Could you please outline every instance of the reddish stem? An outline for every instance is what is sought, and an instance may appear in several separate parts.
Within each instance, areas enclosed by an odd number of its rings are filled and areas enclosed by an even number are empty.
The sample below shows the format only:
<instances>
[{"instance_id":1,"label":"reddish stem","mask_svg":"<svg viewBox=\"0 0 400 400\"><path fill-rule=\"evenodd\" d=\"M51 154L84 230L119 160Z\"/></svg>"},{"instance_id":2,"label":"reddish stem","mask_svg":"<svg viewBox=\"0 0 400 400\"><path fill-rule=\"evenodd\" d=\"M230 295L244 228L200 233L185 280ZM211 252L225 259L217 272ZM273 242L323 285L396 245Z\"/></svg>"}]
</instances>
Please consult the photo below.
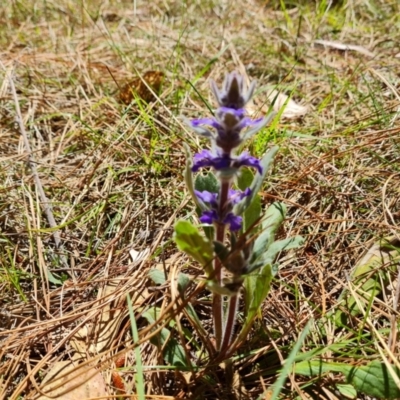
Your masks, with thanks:
<instances>
[{"instance_id":1,"label":"reddish stem","mask_svg":"<svg viewBox=\"0 0 400 400\"><path fill-rule=\"evenodd\" d=\"M234 328L236 320L236 312L237 312L239 296L235 295L230 298L228 308L228 313L225 327L223 339L221 347L221 353L224 353L229 347L233 333Z\"/></svg>"},{"instance_id":2,"label":"reddish stem","mask_svg":"<svg viewBox=\"0 0 400 400\"><path fill-rule=\"evenodd\" d=\"M223 337L223 333L225 329L224 325L223 304L221 295L217 293L213 293L213 307L214 327L214 331L216 340L217 350L221 349ZM231 185L231 181L222 181L220 189L219 198L218 215L223 217L228 199L229 190ZM218 285L222 285L223 276L222 265L219 259L216 256L214 264L215 279ZM217 223L215 233L215 240L224 243L225 235L225 224Z\"/></svg>"}]
</instances>

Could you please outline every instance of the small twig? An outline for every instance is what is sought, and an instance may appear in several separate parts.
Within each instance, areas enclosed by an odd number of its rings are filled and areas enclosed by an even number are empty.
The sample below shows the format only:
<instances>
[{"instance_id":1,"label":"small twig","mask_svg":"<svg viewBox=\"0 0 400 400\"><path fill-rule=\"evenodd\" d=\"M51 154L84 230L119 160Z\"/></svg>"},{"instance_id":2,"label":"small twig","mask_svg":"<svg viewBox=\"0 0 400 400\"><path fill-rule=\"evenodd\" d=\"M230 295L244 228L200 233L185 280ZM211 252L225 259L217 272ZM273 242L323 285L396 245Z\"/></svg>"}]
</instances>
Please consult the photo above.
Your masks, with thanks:
<instances>
[{"instance_id":1,"label":"small twig","mask_svg":"<svg viewBox=\"0 0 400 400\"><path fill-rule=\"evenodd\" d=\"M28 154L28 163L32 171L37 189L41 200L43 209L50 227L54 229L58 227L53 214L51 202L46 197L37 169L37 163L33 156L27 134L24 126L18 98L12 76L10 73L9 80L10 86L16 109L16 119L19 126L20 132L23 138L25 148ZM55 230L53 234L54 240L56 247L61 253L64 251L59 231ZM61 254L60 259L66 268L68 265L65 256Z\"/></svg>"}]
</instances>

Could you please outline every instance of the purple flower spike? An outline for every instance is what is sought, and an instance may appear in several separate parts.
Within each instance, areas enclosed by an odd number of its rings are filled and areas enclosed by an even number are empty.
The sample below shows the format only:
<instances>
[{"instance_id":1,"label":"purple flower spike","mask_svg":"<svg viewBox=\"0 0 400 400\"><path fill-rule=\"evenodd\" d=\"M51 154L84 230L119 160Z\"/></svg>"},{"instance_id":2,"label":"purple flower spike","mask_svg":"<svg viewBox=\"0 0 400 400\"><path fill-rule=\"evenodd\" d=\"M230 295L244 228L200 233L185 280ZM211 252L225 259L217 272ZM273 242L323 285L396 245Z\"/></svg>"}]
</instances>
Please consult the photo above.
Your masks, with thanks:
<instances>
[{"instance_id":1,"label":"purple flower spike","mask_svg":"<svg viewBox=\"0 0 400 400\"><path fill-rule=\"evenodd\" d=\"M247 77L235 72L227 74L221 89L211 79L211 89L218 104L214 114L204 118L190 119L183 117L184 123L201 138L209 140L209 150L203 149L193 156L188 145L184 144L187 159L184 175L188 190L195 203L205 235L204 239L194 239L190 225L176 225L174 237L178 247L190 255L204 266L208 287L214 291L212 309L214 321L215 353L222 356L232 354L234 341L233 335L237 316L239 292L246 275L266 264L262 253L275 250L268 247L272 242L271 233L280 223L283 218L279 215L285 210L283 204L277 204L267 211L267 216L261 221L267 230L254 240L251 232L239 232L247 230L245 217L246 209L253 215L255 210L249 210L279 147L273 148L259 160L246 152L240 153L243 143L263 128L272 120L274 112L263 118L252 118L245 108L255 91L255 80L248 85ZM243 167L255 169L250 186L242 191L232 189ZM196 177L196 172L205 168L212 170L207 173ZM276 219L266 228L264 223L271 215ZM202 245L203 251L191 248L191 243ZM196 187L208 188L200 192ZM250 180L250 173L244 180ZM225 296L231 297L228 301Z\"/></svg>"},{"instance_id":2,"label":"purple flower spike","mask_svg":"<svg viewBox=\"0 0 400 400\"><path fill-rule=\"evenodd\" d=\"M225 80L223 84L223 88L220 90L215 82L211 80L211 88L213 93L217 100L220 107L225 107L235 109L242 109L252 96L254 91L256 82L254 81L251 83L249 88L246 92L244 89L244 80L242 76L234 71L226 76Z\"/></svg>"},{"instance_id":3,"label":"purple flower spike","mask_svg":"<svg viewBox=\"0 0 400 400\"><path fill-rule=\"evenodd\" d=\"M254 168L262 175L262 167L259 160L245 152L236 157L225 154L219 154L215 155L212 151L208 150L202 150L201 152L194 155L194 162L192 168L192 172L197 172L200 168L211 167L218 171L231 170L231 175L234 175L242 166L246 166Z\"/></svg>"},{"instance_id":4,"label":"purple flower spike","mask_svg":"<svg viewBox=\"0 0 400 400\"><path fill-rule=\"evenodd\" d=\"M203 118L190 120L184 119L185 123L189 125L198 135L209 138L225 153L230 153L232 150L240 145L244 139L247 139L265 126L269 119L265 118L260 118L253 120L245 115L245 109L238 109L223 107L216 109L215 118ZM207 125L215 129L216 131L212 131L201 125ZM247 128L248 128L243 134L240 132Z\"/></svg>"},{"instance_id":5,"label":"purple flower spike","mask_svg":"<svg viewBox=\"0 0 400 400\"><path fill-rule=\"evenodd\" d=\"M255 81L252 82L247 91L245 88L244 77L234 71L226 76L223 86L220 90L215 82L211 80L211 88L218 103L219 107L216 111L214 118L201 118L190 120L184 118L184 122L195 131L199 135L210 139L214 148L216 147L224 154L231 154L233 150L241 145L243 141L248 139L266 125L272 117L260 118L253 120L246 115L245 105L253 95L255 87Z\"/></svg>"}]
</instances>

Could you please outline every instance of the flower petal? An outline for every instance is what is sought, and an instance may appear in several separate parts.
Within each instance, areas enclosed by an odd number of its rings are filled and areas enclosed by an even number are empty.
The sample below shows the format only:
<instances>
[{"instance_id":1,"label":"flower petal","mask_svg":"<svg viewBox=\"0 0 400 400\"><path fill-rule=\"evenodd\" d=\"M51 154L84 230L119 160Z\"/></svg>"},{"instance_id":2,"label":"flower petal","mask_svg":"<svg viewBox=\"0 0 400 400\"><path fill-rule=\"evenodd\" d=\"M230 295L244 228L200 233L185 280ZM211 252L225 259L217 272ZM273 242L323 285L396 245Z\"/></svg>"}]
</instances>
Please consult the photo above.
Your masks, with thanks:
<instances>
[{"instance_id":1,"label":"flower petal","mask_svg":"<svg viewBox=\"0 0 400 400\"><path fill-rule=\"evenodd\" d=\"M232 231L236 231L241 229L242 225L242 217L234 215L233 213L228 213L225 217L223 221L223 223L231 225L230 226L230 230Z\"/></svg>"},{"instance_id":2,"label":"flower petal","mask_svg":"<svg viewBox=\"0 0 400 400\"><path fill-rule=\"evenodd\" d=\"M248 130L244 132L242 136L242 140L246 140L250 138L264 127L269 124L273 117L275 117L276 113L272 112L267 116L263 118L260 118L256 120L249 120L252 122L247 124Z\"/></svg>"},{"instance_id":3,"label":"flower petal","mask_svg":"<svg viewBox=\"0 0 400 400\"><path fill-rule=\"evenodd\" d=\"M236 160L235 165L238 168L245 166L251 167L257 169L257 170L261 175L262 173L262 167L260 161L256 158L252 156L250 156L247 152L243 152Z\"/></svg>"},{"instance_id":4,"label":"flower petal","mask_svg":"<svg viewBox=\"0 0 400 400\"><path fill-rule=\"evenodd\" d=\"M213 206L217 206L217 198L218 194L217 193L213 193L206 191L202 191L202 192L195 190L195 193L197 197L201 200L206 203L208 203Z\"/></svg>"},{"instance_id":5,"label":"flower petal","mask_svg":"<svg viewBox=\"0 0 400 400\"><path fill-rule=\"evenodd\" d=\"M238 203L244 198L250 195L251 194L251 190L250 188L246 188L245 191L241 191L232 189L229 190L229 198L228 196L229 202L230 200L232 204L236 204Z\"/></svg>"},{"instance_id":6,"label":"flower petal","mask_svg":"<svg viewBox=\"0 0 400 400\"><path fill-rule=\"evenodd\" d=\"M217 221L218 221L218 216L216 211L214 210L207 210L209 211L204 211L201 216L200 219L201 222L207 224L212 224Z\"/></svg>"},{"instance_id":7,"label":"flower petal","mask_svg":"<svg viewBox=\"0 0 400 400\"><path fill-rule=\"evenodd\" d=\"M213 161L215 157L211 151L207 150L202 150L201 152L194 155L193 160L192 172L197 172L200 168L213 166Z\"/></svg>"},{"instance_id":8,"label":"flower petal","mask_svg":"<svg viewBox=\"0 0 400 400\"><path fill-rule=\"evenodd\" d=\"M232 158L227 154L221 155L214 155L211 151L207 150L202 150L201 152L194 155L194 161L192 169L193 172L197 172L200 168L207 167L212 167L217 170L221 170L226 169L230 167L232 162Z\"/></svg>"}]
</instances>

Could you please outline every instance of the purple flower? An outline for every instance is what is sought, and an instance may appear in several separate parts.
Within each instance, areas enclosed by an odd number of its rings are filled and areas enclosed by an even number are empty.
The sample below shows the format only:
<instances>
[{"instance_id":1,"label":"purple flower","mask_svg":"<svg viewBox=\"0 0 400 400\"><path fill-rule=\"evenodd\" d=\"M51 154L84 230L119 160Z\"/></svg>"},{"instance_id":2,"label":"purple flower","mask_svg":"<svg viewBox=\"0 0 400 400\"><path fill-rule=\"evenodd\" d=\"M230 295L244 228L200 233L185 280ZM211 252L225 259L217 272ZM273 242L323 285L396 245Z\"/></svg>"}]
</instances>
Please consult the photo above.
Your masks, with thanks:
<instances>
[{"instance_id":1,"label":"purple flower","mask_svg":"<svg viewBox=\"0 0 400 400\"><path fill-rule=\"evenodd\" d=\"M242 223L242 217L234 215L233 213L228 213L224 219L223 222L225 224L229 224L230 226L230 230L233 231L237 231L241 229Z\"/></svg>"},{"instance_id":2,"label":"purple flower","mask_svg":"<svg viewBox=\"0 0 400 400\"><path fill-rule=\"evenodd\" d=\"M212 224L215 222L222 222L224 224L229 224L230 226L230 230L232 231L236 231L241 229L242 223L242 217L238 216L235 215L231 212L227 214L226 215L222 221L218 218L218 213L214 210L209 210L203 212L200 218L200 222L207 224Z\"/></svg>"},{"instance_id":3,"label":"purple flower","mask_svg":"<svg viewBox=\"0 0 400 400\"><path fill-rule=\"evenodd\" d=\"M245 152L238 156L234 162L235 166L238 165L239 168L243 166L246 166L254 168L260 173L258 174L262 174L263 170L260 161L256 158L254 157L249 155L249 153Z\"/></svg>"},{"instance_id":4,"label":"purple flower","mask_svg":"<svg viewBox=\"0 0 400 400\"><path fill-rule=\"evenodd\" d=\"M231 187L234 177L238 175L240 168L245 167L254 168L261 176L264 172L260 161L246 152L236 155L235 149L268 123L272 117L252 119L246 114L245 106L254 93L255 85L253 81L246 90L244 77L234 71L226 76L221 89L211 80L211 88L219 106L214 117L209 117L190 120L183 119L198 135L211 139L212 150L203 150L194 155L191 171L195 173L204 168L212 168L217 171L216 175L224 194L223 198L225 199L226 191ZM206 191L200 192L194 190L191 175L187 170L187 180L191 186L191 193L198 199L194 199L203 211L200 220L206 224L216 223L230 225L231 230L239 230L242 224L241 214L243 207L248 202L240 202L247 196L251 195L250 187L243 192L230 189L225 204L220 204L219 193L213 193Z\"/></svg>"},{"instance_id":5,"label":"purple flower","mask_svg":"<svg viewBox=\"0 0 400 400\"><path fill-rule=\"evenodd\" d=\"M238 203L245 197L251 195L251 189L247 188L244 192L231 189L229 191L227 203L224 208L224 215L220 216L219 213L218 194L205 191L202 192L195 190L196 196L202 201L209 204L210 209L203 212L200 218L201 223L212 224L217 222L225 224L229 224L232 231L238 231L241 227L242 221L242 217L238 216L231 212L233 205Z\"/></svg>"},{"instance_id":6,"label":"purple flower","mask_svg":"<svg viewBox=\"0 0 400 400\"><path fill-rule=\"evenodd\" d=\"M219 89L215 82L211 80L211 88L218 103L219 107L215 113L215 117L211 118L202 118L190 120L184 118L185 123L189 125L198 135L209 138L212 141L213 147L218 147L223 154L230 154L232 150L240 146L243 141L248 139L266 125L271 120L273 113L265 118L260 118L253 120L246 114L245 106L252 96L255 88L255 81L252 82L247 90L245 90L244 79L240 74L233 72L226 76L222 89ZM205 126L213 128L211 130Z\"/></svg>"},{"instance_id":7,"label":"purple flower","mask_svg":"<svg viewBox=\"0 0 400 400\"><path fill-rule=\"evenodd\" d=\"M218 205L217 199L218 195L217 193L213 193L206 191L202 191L202 192L195 190L195 193L197 197L205 203L209 203L212 208L217 209Z\"/></svg>"},{"instance_id":8,"label":"purple flower","mask_svg":"<svg viewBox=\"0 0 400 400\"><path fill-rule=\"evenodd\" d=\"M209 150L202 150L201 152L194 155L194 161L192 169L193 172L197 172L201 168L208 167L212 167L217 170L225 169L230 167L232 160L230 156L226 154L227 155L215 155Z\"/></svg>"},{"instance_id":9,"label":"purple flower","mask_svg":"<svg viewBox=\"0 0 400 400\"><path fill-rule=\"evenodd\" d=\"M228 154L220 154L217 152L216 156L211 150L202 150L201 152L194 155L194 162L192 168L192 172L197 172L201 168L207 167L211 167L218 171L229 170L229 169L238 170L243 166L246 166L254 168L262 175L262 167L259 160L256 158L251 156L246 152L241 153L239 156L231 156ZM236 171L233 171L233 175Z\"/></svg>"},{"instance_id":10,"label":"purple flower","mask_svg":"<svg viewBox=\"0 0 400 400\"><path fill-rule=\"evenodd\" d=\"M208 211L204 211L201 216L200 219L201 222L207 224L213 224L213 223L218 221L218 216L217 211L213 210L206 210Z\"/></svg>"},{"instance_id":11,"label":"purple flower","mask_svg":"<svg viewBox=\"0 0 400 400\"><path fill-rule=\"evenodd\" d=\"M246 188L243 192L237 190L231 189L230 188L228 197L232 204L236 204L240 202L244 197L250 196L251 192L251 190L250 188Z\"/></svg>"},{"instance_id":12,"label":"purple flower","mask_svg":"<svg viewBox=\"0 0 400 400\"><path fill-rule=\"evenodd\" d=\"M215 118L207 118L195 119L191 121L187 120L186 121L197 134L212 139L223 152L228 153L241 144L244 138L248 138L262 128L267 123L269 119L261 118L254 120L246 116L244 109L237 109L224 107L220 107L216 112ZM210 126L216 130L216 133L210 130L200 125L206 125ZM244 136L241 136L241 131L246 128L250 128L245 132Z\"/></svg>"},{"instance_id":13,"label":"purple flower","mask_svg":"<svg viewBox=\"0 0 400 400\"><path fill-rule=\"evenodd\" d=\"M205 203L209 203L211 207L216 209L218 206L218 193L214 193L207 191L201 191L195 190L196 196ZM228 197L228 201L233 204L239 203L243 198L248 196L252 193L250 188L246 188L244 191L229 189Z\"/></svg>"}]
</instances>

